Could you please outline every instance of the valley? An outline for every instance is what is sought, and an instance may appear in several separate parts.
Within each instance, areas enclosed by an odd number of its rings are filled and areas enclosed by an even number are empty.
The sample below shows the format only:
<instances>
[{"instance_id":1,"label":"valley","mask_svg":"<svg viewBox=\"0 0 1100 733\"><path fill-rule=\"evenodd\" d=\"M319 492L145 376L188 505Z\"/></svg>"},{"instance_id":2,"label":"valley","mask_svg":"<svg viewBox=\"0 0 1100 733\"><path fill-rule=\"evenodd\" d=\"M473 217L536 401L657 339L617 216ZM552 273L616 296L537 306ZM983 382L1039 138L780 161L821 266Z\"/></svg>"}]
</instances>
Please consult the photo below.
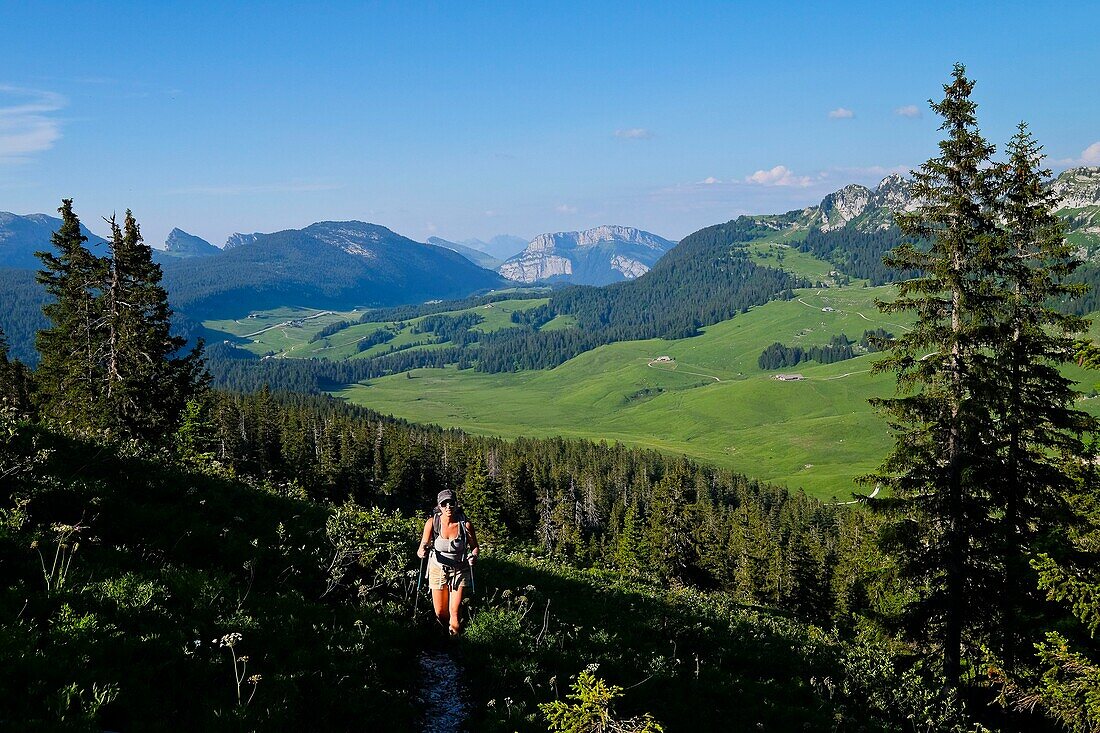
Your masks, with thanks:
<instances>
[{"instance_id":1,"label":"valley","mask_svg":"<svg viewBox=\"0 0 1100 733\"><path fill-rule=\"evenodd\" d=\"M841 332L856 340L865 331L880 327L898 333L907 323L878 313L874 299L891 297L892 288L853 287L798 290L795 300L769 302L733 319L707 327L699 337L669 341L661 339L619 342L593 349L553 369L490 374L458 368L418 369L347 386L332 393L350 402L416 422L433 423L484 435L590 438L682 454L804 491L824 499L846 500L855 488L854 478L875 468L890 446L884 423L870 408L867 398L891 392L891 377L870 375L874 354L826 365L806 361L784 371L802 373L804 382L782 382L756 364L762 350L775 341L806 346L822 345ZM259 355L276 349L281 357L320 356L338 358L350 341L386 324L359 323L311 345L308 339L327 323L358 316L358 311L298 320L299 326L266 330L245 346ZM474 328L510 327L509 313L542 304L546 299L499 301L490 309L480 307L450 313L485 313L486 321ZM235 322L209 322L205 325L243 333L269 322L284 322L302 312L283 309ZM418 338L410 333L419 319L411 319L391 343ZM671 357L669 362L654 363L661 356Z\"/></svg>"}]
</instances>

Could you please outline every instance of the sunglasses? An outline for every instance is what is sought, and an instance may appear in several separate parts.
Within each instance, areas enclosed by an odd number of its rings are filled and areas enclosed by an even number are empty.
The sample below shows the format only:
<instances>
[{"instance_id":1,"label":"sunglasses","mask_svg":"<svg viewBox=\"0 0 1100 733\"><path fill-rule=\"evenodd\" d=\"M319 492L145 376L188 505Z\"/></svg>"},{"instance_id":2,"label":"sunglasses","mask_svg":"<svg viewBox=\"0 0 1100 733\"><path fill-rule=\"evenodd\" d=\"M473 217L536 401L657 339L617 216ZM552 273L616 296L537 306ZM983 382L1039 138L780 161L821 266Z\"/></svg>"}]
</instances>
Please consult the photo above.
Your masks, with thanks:
<instances>
[{"instance_id":1,"label":"sunglasses","mask_svg":"<svg viewBox=\"0 0 1100 733\"><path fill-rule=\"evenodd\" d=\"M445 507L452 507L456 505L454 501L450 500L446 500L442 502L441 502L440 506Z\"/></svg>"}]
</instances>

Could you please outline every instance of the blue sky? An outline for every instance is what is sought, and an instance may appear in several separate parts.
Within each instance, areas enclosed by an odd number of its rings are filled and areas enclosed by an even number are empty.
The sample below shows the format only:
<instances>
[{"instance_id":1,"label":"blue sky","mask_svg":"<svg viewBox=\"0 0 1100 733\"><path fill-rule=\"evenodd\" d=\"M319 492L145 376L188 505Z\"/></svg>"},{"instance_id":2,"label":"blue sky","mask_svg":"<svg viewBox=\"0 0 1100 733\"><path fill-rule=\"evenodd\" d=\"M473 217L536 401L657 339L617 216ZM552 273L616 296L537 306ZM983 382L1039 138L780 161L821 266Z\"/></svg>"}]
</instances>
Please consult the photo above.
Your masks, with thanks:
<instances>
[{"instance_id":1,"label":"blue sky","mask_svg":"<svg viewBox=\"0 0 1100 733\"><path fill-rule=\"evenodd\" d=\"M0 11L0 211L53 212L62 197L73 197L84 223L102 232L101 217L132 208L150 243L159 245L174 225L220 245L230 232L271 231L328 219L365 219L419 240L433 235L456 239L579 229L606 223L637 226L674 239L742 213L770 213L818 202L822 195L852 181L871 185L893 170L907 170L934 154L938 124L926 101L939 96L954 61L963 61L974 79L982 131L1002 145L1020 119L1028 120L1055 168L1100 161L1100 60L1095 3L921 2L900 10L890 3L341 3L206 3L1 3Z\"/></svg>"}]
</instances>

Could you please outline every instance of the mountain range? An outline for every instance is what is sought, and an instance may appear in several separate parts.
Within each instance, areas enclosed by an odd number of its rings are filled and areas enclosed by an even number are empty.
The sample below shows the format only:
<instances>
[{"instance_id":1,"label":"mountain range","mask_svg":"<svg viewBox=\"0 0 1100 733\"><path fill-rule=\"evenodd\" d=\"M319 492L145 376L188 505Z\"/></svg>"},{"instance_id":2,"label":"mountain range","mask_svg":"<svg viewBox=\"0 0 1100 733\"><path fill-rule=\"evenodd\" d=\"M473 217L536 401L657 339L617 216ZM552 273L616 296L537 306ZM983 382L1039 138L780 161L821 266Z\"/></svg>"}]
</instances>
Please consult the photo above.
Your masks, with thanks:
<instances>
[{"instance_id":1,"label":"mountain range","mask_svg":"<svg viewBox=\"0 0 1100 733\"><path fill-rule=\"evenodd\" d=\"M416 242L379 225L354 222L319 222L299 230L231 235L223 250L177 228L169 235L165 250L157 251L174 308L193 318L223 317L290 303L329 308L410 303L464 297L475 291L506 287L512 281L559 280L595 284L629 280L648 271L675 243L637 229L607 226L585 231L539 235L493 272L471 262L488 243L471 240L464 244L435 239L426 244ZM907 184L901 176L889 176L873 188L850 184L825 197L817 205L780 214L741 217L740 229L750 224L757 231L789 232L791 241L850 276L877 279L867 268L881 267L881 255L897 241L891 212L913 208ZM32 276L40 264L33 252L46 249L61 220L44 214L18 215L0 212L0 324L11 342L13 355L33 360L33 333L42 326L40 310L43 297ZM1065 170L1050 185L1061 198L1058 213L1066 223L1068 240L1076 245L1089 270L1100 269L1100 166ZM84 229L93 249L101 251L105 240ZM498 247L516 246L520 238L494 237ZM669 278L669 268L663 268L661 280Z\"/></svg>"},{"instance_id":2,"label":"mountain range","mask_svg":"<svg viewBox=\"0 0 1100 733\"><path fill-rule=\"evenodd\" d=\"M39 269L43 263L33 254L37 251L50 250L51 236L60 226L62 222L59 218L43 214L18 215L7 212L0 211L0 268ZM103 254L100 248L106 244L106 240L94 234L81 224L82 233L88 238L87 246L98 254Z\"/></svg>"},{"instance_id":3,"label":"mountain range","mask_svg":"<svg viewBox=\"0 0 1100 733\"><path fill-rule=\"evenodd\" d=\"M223 250L211 256L186 258L165 264L165 282L174 307L194 317L237 314L292 303L327 308L388 305L464 297L472 292L506 286L506 281L497 274L476 266L460 254L442 247L415 242L378 225L355 221L339 222L319 222L299 230L289 230L268 234L232 235Z\"/></svg>"},{"instance_id":4,"label":"mountain range","mask_svg":"<svg viewBox=\"0 0 1100 733\"><path fill-rule=\"evenodd\" d=\"M478 266L490 270L496 270L502 264L503 260L496 257L483 250L474 248L465 244L449 241L435 236L427 238L427 243L433 245L446 248L459 253Z\"/></svg>"},{"instance_id":5,"label":"mountain range","mask_svg":"<svg viewBox=\"0 0 1100 733\"><path fill-rule=\"evenodd\" d=\"M501 275L516 282L557 281L598 286L635 278L645 273L667 252L675 247L676 243L645 231L625 226L602 226L579 232L563 232L541 235L532 240L522 252L506 260L498 269Z\"/></svg>"}]
</instances>

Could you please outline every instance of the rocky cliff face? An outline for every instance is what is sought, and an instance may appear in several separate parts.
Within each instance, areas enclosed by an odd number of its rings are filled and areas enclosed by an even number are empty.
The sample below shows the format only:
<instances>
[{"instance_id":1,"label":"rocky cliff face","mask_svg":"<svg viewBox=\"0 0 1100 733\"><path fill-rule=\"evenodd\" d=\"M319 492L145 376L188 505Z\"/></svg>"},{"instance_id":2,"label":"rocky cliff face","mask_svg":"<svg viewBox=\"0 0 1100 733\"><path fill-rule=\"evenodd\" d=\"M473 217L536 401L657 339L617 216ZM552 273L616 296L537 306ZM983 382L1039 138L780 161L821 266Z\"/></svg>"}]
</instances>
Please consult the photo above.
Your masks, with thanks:
<instances>
[{"instance_id":1,"label":"rocky cliff face","mask_svg":"<svg viewBox=\"0 0 1100 733\"><path fill-rule=\"evenodd\" d=\"M1065 222L1067 232L1066 238L1077 247L1077 255L1083 259L1100 262L1100 167L1080 167L1067 170L1060 174L1051 185L1052 192L1059 197L1058 212Z\"/></svg>"},{"instance_id":2,"label":"rocky cliff face","mask_svg":"<svg viewBox=\"0 0 1100 733\"><path fill-rule=\"evenodd\" d=\"M641 276L666 252L676 244L654 234L634 228L621 226L601 226L580 232L561 232L540 235L531 241L523 252L509 259L497 269L500 274L510 279L526 283L550 279L564 280L579 284L600 285Z\"/></svg>"},{"instance_id":3,"label":"rocky cliff face","mask_svg":"<svg viewBox=\"0 0 1100 733\"><path fill-rule=\"evenodd\" d=\"M863 232L889 228L893 223L893 213L901 211L911 211L915 205L909 190L909 182L896 173L882 180L874 190L855 184L848 185L836 192L825 197L816 209L816 214L811 220L811 225L816 225L823 231L832 231L849 225Z\"/></svg>"},{"instance_id":4,"label":"rocky cliff face","mask_svg":"<svg viewBox=\"0 0 1100 733\"><path fill-rule=\"evenodd\" d=\"M164 252L171 255L181 257L207 256L220 253L220 249L201 238L190 234L178 228L174 228L166 238Z\"/></svg>"},{"instance_id":5,"label":"rocky cliff face","mask_svg":"<svg viewBox=\"0 0 1100 733\"><path fill-rule=\"evenodd\" d=\"M224 250L229 250L244 245L253 243L263 236L261 233L241 234L243 233L234 233L228 237L223 247Z\"/></svg>"},{"instance_id":6,"label":"rocky cliff face","mask_svg":"<svg viewBox=\"0 0 1100 733\"><path fill-rule=\"evenodd\" d=\"M1066 170L1058 176L1051 185L1051 190L1061 198L1058 205L1059 210L1066 209L1079 209L1093 207L1100 207L1100 167L1080 167Z\"/></svg>"}]
</instances>

